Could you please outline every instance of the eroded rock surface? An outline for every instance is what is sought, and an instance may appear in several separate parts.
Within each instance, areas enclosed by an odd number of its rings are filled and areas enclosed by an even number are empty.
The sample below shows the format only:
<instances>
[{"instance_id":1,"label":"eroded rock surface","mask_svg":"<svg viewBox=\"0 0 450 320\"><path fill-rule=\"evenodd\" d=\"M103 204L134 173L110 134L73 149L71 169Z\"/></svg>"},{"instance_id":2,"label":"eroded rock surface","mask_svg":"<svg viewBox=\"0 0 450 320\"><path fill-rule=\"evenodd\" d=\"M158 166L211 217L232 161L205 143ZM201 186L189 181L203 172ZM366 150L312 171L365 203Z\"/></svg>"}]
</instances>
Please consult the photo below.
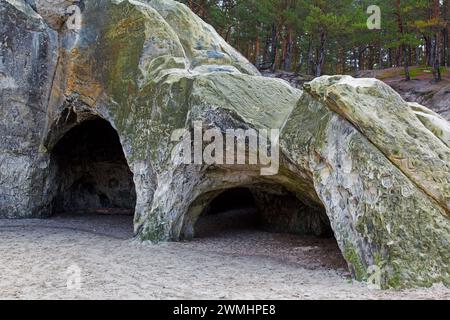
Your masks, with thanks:
<instances>
[{"instance_id":1,"label":"eroded rock surface","mask_svg":"<svg viewBox=\"0 0 450 320\"><path fill-rule=\"evenodd\" d=\"M54 160L58 144L71 130L87 122L102 119L109 122L117 132L134 182L135 192L128 193L129 199L135 199L135 235L142 240L161 241L188 239L194 236L194 225L199 216L216 196L229 188L246 187L253 193L258 207L264 208L268 224L297 233L321 234L330 226L355 278L379 283L383 287L427 286L437 282L450 283L450 174L449 123L422 106L408 104L388 86L379 81L339 76L318 78L306 85L304 91L293 88L282 80L261 77L255 68L184 5L170 0L122 1L82 1L80 28L67 28L67 1L59 1L50 7L40 1L0 0L0 84L1 94L0 215L8 217L38 217L51 215L62 196L71 191L67 175ZM179 128L194 131L196 121L202 121L203 129L216 128L221 132L231 129L278 129L280 134L280 168L276 175L261 175L262 165L187 165L177 160L173 150L181 147L181 143L173 142L170 135ZM105 193L107 197L119 197L115 191ZM258 151L247 147L248 155Z\"/></svg>"}]
</instances>

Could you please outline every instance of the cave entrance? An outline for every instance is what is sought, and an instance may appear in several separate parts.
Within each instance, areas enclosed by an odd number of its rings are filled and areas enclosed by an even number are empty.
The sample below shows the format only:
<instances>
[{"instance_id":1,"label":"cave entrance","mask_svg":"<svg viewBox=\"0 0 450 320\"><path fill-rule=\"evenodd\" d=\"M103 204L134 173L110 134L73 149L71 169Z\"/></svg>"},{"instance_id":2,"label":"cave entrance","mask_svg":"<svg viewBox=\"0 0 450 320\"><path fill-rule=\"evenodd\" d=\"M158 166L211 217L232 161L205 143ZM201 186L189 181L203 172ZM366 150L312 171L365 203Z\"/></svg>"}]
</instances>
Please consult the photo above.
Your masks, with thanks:
<instances>
[{"instance_id":1,"label":"cave entrance","mask_svg":"<svg viewBox=\"0 0 450 320\"><path fill-rule=\"evenodd\" d=\"M195 229L196 236L204 236L218 230L243 229L262 230L277 233L282 233L310 235L327 238L334 236L328 218L324 209L306 205L292 193L281 186L270 184L262 184L246 187L232 188L213 195L197 221Z\"/></svg>"},{"instance_id":2,"label":"cave entrance","mask_svg":"<svg viewBox=\"0 0 450 320\"><path fill-rule=\"evenodd\" d=\"M133 217L136 200L136 195L133 177L124 154L119 137L115 129L105 120L98 118L85 121L67 132L54 147L51 156L51 162L54 169L55 193L52 208L52 214L85 214L89 213L128 216Z\"/></svg>"},{"instance_id":3,"label":"cave entrance","mask_svg":"<svg viewBox=\"0 0 450 320\"><path fill-rule=\"evenodd\" d=\"M347 265L338 246L330 225L329 220L324 209L304 204L298 197L281 186L272 184L266 184L226 190L210 196L206 206L194 226L195 241L206 244L212 241L214 248L227 254L231 253L236 256L248 256L267 257L292 262L306 268L316 268L339 269L348 272Z\"/></svg>"},{"instance_id":4,"label":"cave entrance","mask_svg":"<svg viewBox=\"0 0 450 320\"><path fill-rule=\"evenodd\" d=\"M196 224L195 231L196 237L207 237L216 235L227 230L258 230L261 226L260 216L258 215L258 211L255 200L250 190L246 188L235 188L223 192L213 199L205 209Z\"/></svg>"}]
</instances>

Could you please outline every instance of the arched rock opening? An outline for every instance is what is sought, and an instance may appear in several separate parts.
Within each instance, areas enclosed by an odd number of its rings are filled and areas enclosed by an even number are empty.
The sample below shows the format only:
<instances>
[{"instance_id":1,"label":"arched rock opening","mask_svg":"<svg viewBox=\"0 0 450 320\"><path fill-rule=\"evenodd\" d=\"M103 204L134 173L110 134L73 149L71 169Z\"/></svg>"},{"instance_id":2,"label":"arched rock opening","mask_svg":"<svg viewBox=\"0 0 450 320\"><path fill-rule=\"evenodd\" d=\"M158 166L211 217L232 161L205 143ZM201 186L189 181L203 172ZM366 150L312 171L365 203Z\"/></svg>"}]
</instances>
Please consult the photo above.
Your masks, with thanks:
<instances>
[{"instance_id":1,"label":"arched rock opening","mask_svg":"<svg viewBox=\"0 0 450 320\"><path fill-rule=\"evenodd\" d=\"M256 184L248 186L223 190L209 195L203 210L195 225L195 235L200 237L212 235L219 229L247 229L260 230L277 233L283 233L330 238L334 236L324 208L315 208L305 204L293 193L280 185L272 184Z\"/></svg>"},{"instance_id":2,"label":"arched rock opening","mask_svg":"<svg viewBox=\"0 0 450 320\"><path fill-rule=\"evenodd\" d=\"M311 269L323 268L337 270L344 273L348 272L348 267L335 239L327 216L323 208L315 208L302 202L295 194L278 184L256 184L218 191L201 197L200 202L206 199L206 204L194 227L195 238L198 245L205 245L208 241L214 243L214 248L222 252L231 253L235 256L243 256L250 257L254 256L285 261L304 268Z\"/></svg>"},{"instance_id":3,"label":"arched rock opening","mask_svg":"<svg viewBox=\"0 0 450 320\"><path fill-rule=\"evenodd\" d=\"M117 132L107 121L100 118L93 118L85 121L69 130L55 145L51 153L51 164L54 172L52 214L59 213L87 213L85 212L124 214L133 215L136 202L136 193L132 174L127 163Z\"/></svg>"}]
</instances>

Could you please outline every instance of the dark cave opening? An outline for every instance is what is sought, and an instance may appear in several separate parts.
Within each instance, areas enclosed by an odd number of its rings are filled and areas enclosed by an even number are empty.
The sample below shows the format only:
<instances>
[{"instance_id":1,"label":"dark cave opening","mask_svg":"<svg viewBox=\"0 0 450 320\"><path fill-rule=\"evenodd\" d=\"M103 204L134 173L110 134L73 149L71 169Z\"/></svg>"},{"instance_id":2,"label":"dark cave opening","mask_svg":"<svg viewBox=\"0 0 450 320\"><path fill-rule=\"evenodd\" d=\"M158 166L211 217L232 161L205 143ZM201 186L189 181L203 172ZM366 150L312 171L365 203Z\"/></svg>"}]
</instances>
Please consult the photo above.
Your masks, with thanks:
<instances>
[{"instance_id":1,"label":"dark cave opening","mask_svg":"<svg viewBox=\"0 0 450 320\"><path fill-rule=\"evenodd\" d=\"M54 169L56 189L53 202L52 214L63 213L93 213L110 214L133 215L136 202L136 193L132 174L127 163L118 134L112 126L105 120L99 118L86 121L68 131L59 141L54 148L51 155L51 162Z\"/></svg>"},{"instance_id":2,"label":"dark cave opening","mask_svg":"<svg viewBox=\"0 0 450 320\"><path fill-rule=\"evenodd\" d=\"M219 232L243 230L264 231L274 233L313 236L324 238L333 238L333 233L327 216L324 209L310 207L301 202L294 194L279 186L273 185L256 185L254 186L228 189L213 198L203 211L195 226L195 237L204 237L213 236Z\"/></svg>"},{"instance_id":3,"label":"dark cave opening","mask_svg":"<svg viewBox=\"0 0 450 320\"><path fill-rule=\"evenodd\" d=\"M206 237L225 230L258 230L260 227L260 218L254 197L248 188L236 188L222 192L210 202L198 220L195 228L197 237Z\"/></svg>"},{"instance_id":4,"label":"dark cave opening","mask_svg":"<svg viewBox=\"0 0 450 320\"><path fill-rule=\"evenodd\" d=\"M273 259L291 263L307 269L330 269L348 272L347 264L341 253L324 209L304 204L298 197L281 186L274 184L264 184L226 190L218 194L208 195L209 203L206 207L194 226L195 241L201 246L213 242L215 248L225 254L247 259L252 257Z\"/></svg>"}]
</instances>

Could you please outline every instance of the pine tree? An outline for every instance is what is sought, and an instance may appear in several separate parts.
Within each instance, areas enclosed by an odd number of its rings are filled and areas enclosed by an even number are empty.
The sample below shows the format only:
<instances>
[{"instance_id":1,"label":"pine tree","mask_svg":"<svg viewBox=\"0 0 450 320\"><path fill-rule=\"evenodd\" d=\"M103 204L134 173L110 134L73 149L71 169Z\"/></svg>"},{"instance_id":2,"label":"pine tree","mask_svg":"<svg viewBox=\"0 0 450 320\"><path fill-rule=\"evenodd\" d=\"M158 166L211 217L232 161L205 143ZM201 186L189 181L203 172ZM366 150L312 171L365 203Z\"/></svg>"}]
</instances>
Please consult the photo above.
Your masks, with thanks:
<instances>
[{"instance_id":1,"label":"pine tree","mask_svg":"<svg viewBox=\"0 0 450 320\"><path fill-rule=\"evenodd\" d=\"M342 0L338 1L320 0L180 0L206 21L214 26L227 42L234 46L259 68L264 69L292 71L314 75L354 72L366 69L381 69L387 67L403 67L406 81L411 78L410 65L424 64L432 67L435 81L439 81L441 77L439 66L444 66L450 64L449 47L449 0ZM368 16L366 10L371 5L377 5L381 8L382 16L381 30L368 30L367 23Z\"/></svg>"}]
</instances>

